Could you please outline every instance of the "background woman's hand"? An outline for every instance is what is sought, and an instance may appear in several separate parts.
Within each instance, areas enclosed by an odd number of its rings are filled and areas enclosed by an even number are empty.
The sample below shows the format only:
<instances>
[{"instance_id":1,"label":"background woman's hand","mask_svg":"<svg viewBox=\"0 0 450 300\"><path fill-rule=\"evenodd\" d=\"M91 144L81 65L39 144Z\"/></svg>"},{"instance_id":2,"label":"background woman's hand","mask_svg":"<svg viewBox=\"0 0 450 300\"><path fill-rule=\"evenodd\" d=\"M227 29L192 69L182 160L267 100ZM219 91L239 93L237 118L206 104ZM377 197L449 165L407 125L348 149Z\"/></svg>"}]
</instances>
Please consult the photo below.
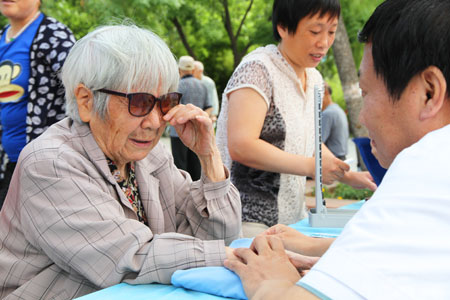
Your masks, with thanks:
<instances>
[{"instance_id":1,"label":"background woman's hand","mask_svg":"<svg viewBox=\"0 0 450 300\"><path fill-rule=\"evenodd\" d=\"M324 151L322 157L322 182L325 184L331 184L336 181L340 181L344 177L345 173L350 170L350 166L330 153Z\"/></svg>"},{"instance_id":2,"label":"background woman's hand","mask_svg":"<svg viewBox=\"0 0 450 300\"><path fill-rule=\"evenodd\" d=\"M362 189L366 188L372 190L370 191L375 191L377 187L373 178L370 174L369 172L356 172L348 171L341 180L341 182L349 185L356 189Z\"/></svg>"}]
</instances>

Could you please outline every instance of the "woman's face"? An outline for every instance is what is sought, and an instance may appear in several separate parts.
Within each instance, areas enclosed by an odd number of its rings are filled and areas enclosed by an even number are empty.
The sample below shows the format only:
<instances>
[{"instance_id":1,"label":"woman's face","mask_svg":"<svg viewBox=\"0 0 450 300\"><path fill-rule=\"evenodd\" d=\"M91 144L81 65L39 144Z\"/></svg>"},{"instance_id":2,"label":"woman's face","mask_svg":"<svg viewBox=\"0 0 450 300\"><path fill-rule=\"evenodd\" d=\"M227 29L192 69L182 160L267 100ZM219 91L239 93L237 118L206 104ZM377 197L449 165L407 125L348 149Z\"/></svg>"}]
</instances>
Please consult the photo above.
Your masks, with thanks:
<instances>
[{"instance_id":1,"label":"woman's face","mask_svg":"<svg viewBox=\"0 0 450 300\"><path fill-rule=\"evenodd\" d=\"M108 112L104 121L95 113L91 112L89 124L94 137L100 147L106 156L113 160L119 166L124 165L132 161L138 161L144 159L159 141L161 136L164 131L166 124L163 120L159 105L156 105L149 114L143 117L136 117L131 115L128 110L128 99L124 97L110 95L110 100L108 106ZM159 93L151 93L158 97Z\"/></svg>"},{"instance_id":2,"label":"woman's face","mask_svg":"<svg viewBox=\"0 0 450 300\"><path fill-rule=\"evenodd\" d=\"M339 19L335 17L332 18L327 14L322 17L318 14L310 16L307 16L299 21L296 32L294 33L290 33L284 28L279 25L277 28L282 39L280 43L280 50L289 63L296 69L312 68L317 66L326 54L334 41Z\"/></svg>"},{"instance_id":3,"label":"woman's face","mask_svg":"<svg viewBox=\"0 0 450 300\"><path fill-rule=\"evenodd\" d=\"M6 18L16 20L26 20L33 17L39 9L40 4L40 0L0 0L0 11Z\"/></svg>"}]
</instances>

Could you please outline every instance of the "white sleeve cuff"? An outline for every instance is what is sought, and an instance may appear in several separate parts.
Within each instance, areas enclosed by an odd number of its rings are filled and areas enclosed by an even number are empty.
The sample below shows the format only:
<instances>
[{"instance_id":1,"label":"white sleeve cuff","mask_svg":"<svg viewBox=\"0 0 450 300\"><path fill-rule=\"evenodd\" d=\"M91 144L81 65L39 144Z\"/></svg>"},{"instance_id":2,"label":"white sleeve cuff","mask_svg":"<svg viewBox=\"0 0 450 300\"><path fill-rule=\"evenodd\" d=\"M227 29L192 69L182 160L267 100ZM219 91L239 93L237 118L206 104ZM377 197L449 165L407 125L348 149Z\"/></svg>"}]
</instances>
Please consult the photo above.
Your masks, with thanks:
<instances>
[{"instance_id":1,"label":"white sleeve cuff","mask_svg":"<svg viewBox=\"0 0 450 300\"><path fill-rule=\"evenodd\" d=\"M360 300L365 298L362 297L350 288L334 278L326 274L316 270L310 270L306 276L302 278L299 282L304 283L313 288L321 292L321 293L334 300Z\"/></svg>"}]
</instances>

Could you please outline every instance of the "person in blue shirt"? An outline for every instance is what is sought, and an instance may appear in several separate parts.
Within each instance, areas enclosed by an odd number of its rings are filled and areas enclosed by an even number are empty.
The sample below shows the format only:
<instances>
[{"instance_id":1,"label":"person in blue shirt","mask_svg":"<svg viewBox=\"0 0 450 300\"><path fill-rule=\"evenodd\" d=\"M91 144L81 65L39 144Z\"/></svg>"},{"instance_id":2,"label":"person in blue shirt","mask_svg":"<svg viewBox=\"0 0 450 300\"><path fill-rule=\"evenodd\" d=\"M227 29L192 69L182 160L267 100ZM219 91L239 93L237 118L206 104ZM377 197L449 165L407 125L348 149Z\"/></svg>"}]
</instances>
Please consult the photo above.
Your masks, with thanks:
<instances>
[{"instance_id":1,"label":"person in blue shirt","mask_svg":"<svg viewBox=\"0 0 450 300\"><path fill-rule=\"evenodd\" d=\"M341 160L345 160L348 150L349 127L346 113L340 106L332 101L332 89L325 81L325 86L322 110L323 110L322 117L322 136L323 142L334 155Z\"/></svg>"},{"instance_id":2,"label":"person in blue shirt","mask_svg":"<svg viewBox=\"0 0 450 300\"><path fill-rule=\"evenodd\" d=\"M0 1L0 10L10 23L0 31L1 36L0 41L0 209L6 195L13 172L21 150L29 142L38 136L49 126L64 117L64 90L57 75L64 62L65 58L75 41L73 34L67 27L54 19L46 16L40 11L41 1L37 0Z\"/></svg>"}]
</instances>

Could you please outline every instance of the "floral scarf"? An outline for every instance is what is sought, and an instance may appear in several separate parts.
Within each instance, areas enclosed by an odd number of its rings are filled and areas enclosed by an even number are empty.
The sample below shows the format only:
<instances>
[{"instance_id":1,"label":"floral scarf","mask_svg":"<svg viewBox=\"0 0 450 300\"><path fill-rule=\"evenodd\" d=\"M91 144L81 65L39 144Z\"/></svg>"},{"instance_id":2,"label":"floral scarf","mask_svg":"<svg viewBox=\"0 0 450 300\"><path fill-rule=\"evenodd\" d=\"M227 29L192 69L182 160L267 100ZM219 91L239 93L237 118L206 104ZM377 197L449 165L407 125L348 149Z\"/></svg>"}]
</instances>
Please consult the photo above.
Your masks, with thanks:
<instances>
[{"instance_id":1,"label":"floral scarf","mask_svg":"<svg viewBox=\"0 0 450 300\"><path fill-rule=\"evenodd\" d=\"M139 221L147 225L148 223L146 215L140 200L138 188L135 171L135 167L134 162L128 163L127 166L128 177L125 180L124 176L121 176L120 172L114 162L108 158L107 159L108 165L110 169L111 173L121 188L137 215L139 219Z\"/></svg>"}]
</instances>

